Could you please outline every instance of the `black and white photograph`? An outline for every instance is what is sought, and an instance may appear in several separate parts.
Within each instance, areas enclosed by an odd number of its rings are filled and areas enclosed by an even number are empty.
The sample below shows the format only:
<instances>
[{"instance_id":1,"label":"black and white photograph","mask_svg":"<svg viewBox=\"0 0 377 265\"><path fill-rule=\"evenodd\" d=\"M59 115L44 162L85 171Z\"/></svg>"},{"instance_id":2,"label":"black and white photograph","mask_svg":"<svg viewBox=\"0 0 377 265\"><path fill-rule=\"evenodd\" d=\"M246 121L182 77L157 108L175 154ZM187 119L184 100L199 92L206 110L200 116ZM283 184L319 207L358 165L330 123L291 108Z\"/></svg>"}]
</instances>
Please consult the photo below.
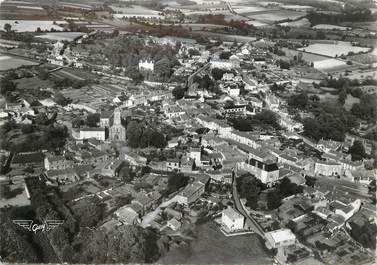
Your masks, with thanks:
<instances>
[{"instance_id":1,"label":"black and white photograph","mask_svg":"<svg viewBox=\"0 0 377 265\"><path fill-rule=\"evenodd\" d=\"M377 0L0 0L0 264L163 264L334 265L376 265L377 216L376 211L377 145Z\"/></svg>"}]
</instances>

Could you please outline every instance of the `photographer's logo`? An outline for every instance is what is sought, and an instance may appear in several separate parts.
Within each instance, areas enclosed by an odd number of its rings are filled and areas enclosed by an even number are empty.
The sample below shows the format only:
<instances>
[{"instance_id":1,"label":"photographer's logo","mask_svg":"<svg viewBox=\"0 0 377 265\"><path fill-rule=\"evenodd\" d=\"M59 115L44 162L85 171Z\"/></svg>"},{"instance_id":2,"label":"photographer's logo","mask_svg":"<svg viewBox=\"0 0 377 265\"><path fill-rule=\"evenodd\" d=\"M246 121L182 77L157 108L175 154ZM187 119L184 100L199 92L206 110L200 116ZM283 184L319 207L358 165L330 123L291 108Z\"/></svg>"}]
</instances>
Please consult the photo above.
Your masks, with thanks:
<instances>
[{"instance_id":1,"label":"photographer's logo","mask_svg":"<svg viewBox=\"0 0 377 265\"><path fill-rule=\"evenodd\" d=\"M37 233L37 231L43 232L47 232L53 229L62 224L63 224L64 221L62 220L47 220L41 223L41 224L36 223L35 224L33 220L13 220L13 223L27 230L32 232Z\"/></svg>"}]
</instances>

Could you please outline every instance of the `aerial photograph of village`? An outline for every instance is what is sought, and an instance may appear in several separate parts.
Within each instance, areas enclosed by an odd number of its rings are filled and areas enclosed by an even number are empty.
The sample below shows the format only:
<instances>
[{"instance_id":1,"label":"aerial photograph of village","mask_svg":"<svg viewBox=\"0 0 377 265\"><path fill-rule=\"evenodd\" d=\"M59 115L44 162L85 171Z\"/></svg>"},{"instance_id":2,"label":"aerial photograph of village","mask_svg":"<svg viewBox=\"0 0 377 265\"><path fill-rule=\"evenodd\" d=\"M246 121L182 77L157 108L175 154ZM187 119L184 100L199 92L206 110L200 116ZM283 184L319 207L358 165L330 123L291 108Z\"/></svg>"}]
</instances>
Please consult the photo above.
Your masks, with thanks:
<instances>
[{"instance_id":1,"label":"aerial photograph of village","mask_svg":"<svg viewBox=\"0 0 377 265\"><path fill-rule=\"evenodd\" d=\"M376 265L377 216L376 211L377 145L377 0L1 0L0 9L0 264L38 263L63 264L240 264L263 265Z\"/></svg>"}]
</instances>

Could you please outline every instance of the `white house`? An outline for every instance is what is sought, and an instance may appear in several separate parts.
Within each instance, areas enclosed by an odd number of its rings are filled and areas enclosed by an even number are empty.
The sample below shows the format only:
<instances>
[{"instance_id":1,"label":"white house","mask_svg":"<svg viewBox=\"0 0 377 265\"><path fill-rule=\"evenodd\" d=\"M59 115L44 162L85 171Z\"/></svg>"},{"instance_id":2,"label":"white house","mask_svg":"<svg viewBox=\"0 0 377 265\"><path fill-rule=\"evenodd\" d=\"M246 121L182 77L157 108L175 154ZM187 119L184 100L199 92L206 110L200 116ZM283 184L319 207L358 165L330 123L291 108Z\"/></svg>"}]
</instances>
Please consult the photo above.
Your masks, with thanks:
<instances>
[{"instance_id":1,"label":"white house","mask_svg":"<svg viewBox=\"0 0 377 265\"><path fill-rule=\"evenodd\" d=\"M265 235L267 241L270 245L272 248L276 248L284 246L287 246L295 244L296 240L295 236L290 229L280 229L275 231L267 232Z\"/></svg>"},{"instance_id":2,"label":"white house","mask_svg":"<svg viewBox=\"0 0 377 265\"><path fill-rule=\"evenodd\" d=\"M153 73L154 69L154 62L151 60L140 60L138 66L140 71L141 70L148 71L152 71Z\"/></svg>"},{"instance_id":3,"label":"white house","mask_svg":"<svg viewBox=\"0 0 377 265\"><path fill-rule=\"evenodd\" d=\"M105 128L80 128L78 131L73 129L72 130L72 136L77 140L82 140L87 139L94 138L98 140L105 141Z\"/></svg>"},{"instance_id":4,"label":"white house","mask_svg":"<svg viewBox=\"0 0 377 265\"><path fill-rule=\"evenodd\" d=\"M222 211L222 213L221 222L224 227L228 231L232 232L242 230L244 227L244 223L245 219L243 215L242 215L232 208L230 207L228 207L228 208Z\"/></svg>"}]
</instances>

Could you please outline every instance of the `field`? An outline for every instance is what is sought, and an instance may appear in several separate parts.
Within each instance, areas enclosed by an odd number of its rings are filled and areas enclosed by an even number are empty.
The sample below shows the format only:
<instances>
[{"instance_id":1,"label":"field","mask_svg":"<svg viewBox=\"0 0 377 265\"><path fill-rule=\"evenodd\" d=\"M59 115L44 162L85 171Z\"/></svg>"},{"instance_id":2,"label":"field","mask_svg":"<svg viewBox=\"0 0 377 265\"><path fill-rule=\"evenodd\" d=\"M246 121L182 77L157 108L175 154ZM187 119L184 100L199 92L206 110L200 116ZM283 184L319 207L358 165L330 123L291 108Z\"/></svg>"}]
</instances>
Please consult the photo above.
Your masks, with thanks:
<instances>
[{"instance_id":1,"label":"field","mask_svg":"<svg viewBox=\"0 0 377 265\"><path fill-rule=\"evenodd\" d=\"M257 264L261 265L268 264L272 264L272 260L265 251L263 244L256 235L247 235L231 237L225 237L218 229L212 221L196 228L195 235L195 241L186 247L173 248L156 263L163 264L232 264L237 263L242 264Z\"/></svg>"},{"instance_id":2,"label":"field","mask_svg":"<svg viewBox=\"0 0 377 265\"><path fill-rule=\"evenodd\" d=\"M335 57L339 56L346 55L350 52L357 53L363 52L367 52L371 49L362 47L352 46L350 42L347 42L337 41L332 44L330 43L317 43L311 44L307 47L303 48L300 48L300 50L316 54L318 54L331 57Z\"/></svg>"},{"instance_id":3,"label":"field","mask_svg":"<svg viewBox=\"0 0 377 265\"><path fill-rule=\"evenodd\" d=\"M310 23L308 19L307 18L303 18L296 21L288 22L286 22L280 23L279 25L283 26L296 27L300 28L301 27L306 27L306 28L310 27L311 24Z\"/></svg>"},{"instance_id":4,"label":"field","mask_svg":"<svg viewBox=\"0 0 377 265\"><path fill-rule=\"evenodd\" d=\"M37 77L32 77L30 78L23 78L14 80L14 81L17 85L17 87L21 90L34 90L39 88L43 89L47 88L51 88L53 85L53 83L49 80L43 80Z\"/></svg>"},{"instance_id":5,"label":"field","mask_svg":"<svg viewBox=\"0 0 377 265\"><path fill-rule=\"evenodd\" d=\"M307 61L308 62L313 62L320 61L328 59L328 57L320 55L310 53L302 52L302 56L303 60ZM286 48L283 48L283 50L285 53L287 57L292 57L296 55L297 57L299 53L299 51L294 50Z\"/></svg>"},{"instance_id":6,"label":"field","mask_svg":"<svg viewBox=\"0 0 377 265\"><path fill-rule=\"evenodd\" d=\"M232 5L232 7L236 13L241 14L243 14L253 12L266 11L266 8L261 7L257 6L248 6L236 5Z\"/></svg>"},{"instance_id":7,"label":"field","mask_svg":"<svg viewBox=\"0 0 377 265\"><path fill-rule=\"evenodd\" d=\"M13 30L20 32L35 32L39 26L42 31L46 31L44 30L50 31L51 29L52 28L58 31L62 31L64 29L58 25L54 25L52 20L48 21L34 20L0 20L0 28L3 29L5 24L7 24L7 23L11 25ZM64 24L67 22L61 21L56 21L57 24Z\"/></svg>"},{"instance_id":8,"label":"field","mask_svg":"<svg viewBox=\"0 0 377 265\"><path fill-rule=\"evenodd\" d=\"M349 29L349 27L345 27L333 25L327 24L318 24L318 25L311 27L314 29L332 30L338 30L345 31Z\"/></svg>"},{"instance_id":9,"label":"field","mask_svg":"<svg viewBox=\"0 0 377 265\"><path fill-rule=\"evenodd\" d=\"M154 17L158 18L163 16L160 16L158 11L150 9L145 7L134 5L131 7L122 7L113 5L109 7L115 11L114 17L116 18L129 17L137 16L135 17Z\"/></svg>"},{"instance_id":10,"label":"field","mask_svg":"<svg viewBox=\"0 0 377 265\"><path fill-rule=\"evenodd\" d=\"M0 71L4 71L18 68L22 66L27 66L38 65L38 63L14 57L2 55L0 53Z\"/></svg>"},{"instance_id":11,"label":"field","mask_svg":"<svg viewBox=\"0 0 377 265\"><path fill-rule=\"evenodd\" d=\"M43 34L41 35L37 35L37 37L54 41L68 41L70 42L79 37L85 34L81 32L52 32L50 33Z\"/></svg>"},{"instance_id":12,"label":"field","mask_svg":"<svg viewBox=\"0 0 377 265\"><path fill-rule=\"evenodd\" d=\"M262 12L254 14L246 14L249 18L257 20L262 22L269 23L273 23L289 19L293 20L297 19L306 15L306 13L305 12L301 12L288 10L277 10L275 11L267 11L262 13Z\"/></svg>"}]
</instances>

